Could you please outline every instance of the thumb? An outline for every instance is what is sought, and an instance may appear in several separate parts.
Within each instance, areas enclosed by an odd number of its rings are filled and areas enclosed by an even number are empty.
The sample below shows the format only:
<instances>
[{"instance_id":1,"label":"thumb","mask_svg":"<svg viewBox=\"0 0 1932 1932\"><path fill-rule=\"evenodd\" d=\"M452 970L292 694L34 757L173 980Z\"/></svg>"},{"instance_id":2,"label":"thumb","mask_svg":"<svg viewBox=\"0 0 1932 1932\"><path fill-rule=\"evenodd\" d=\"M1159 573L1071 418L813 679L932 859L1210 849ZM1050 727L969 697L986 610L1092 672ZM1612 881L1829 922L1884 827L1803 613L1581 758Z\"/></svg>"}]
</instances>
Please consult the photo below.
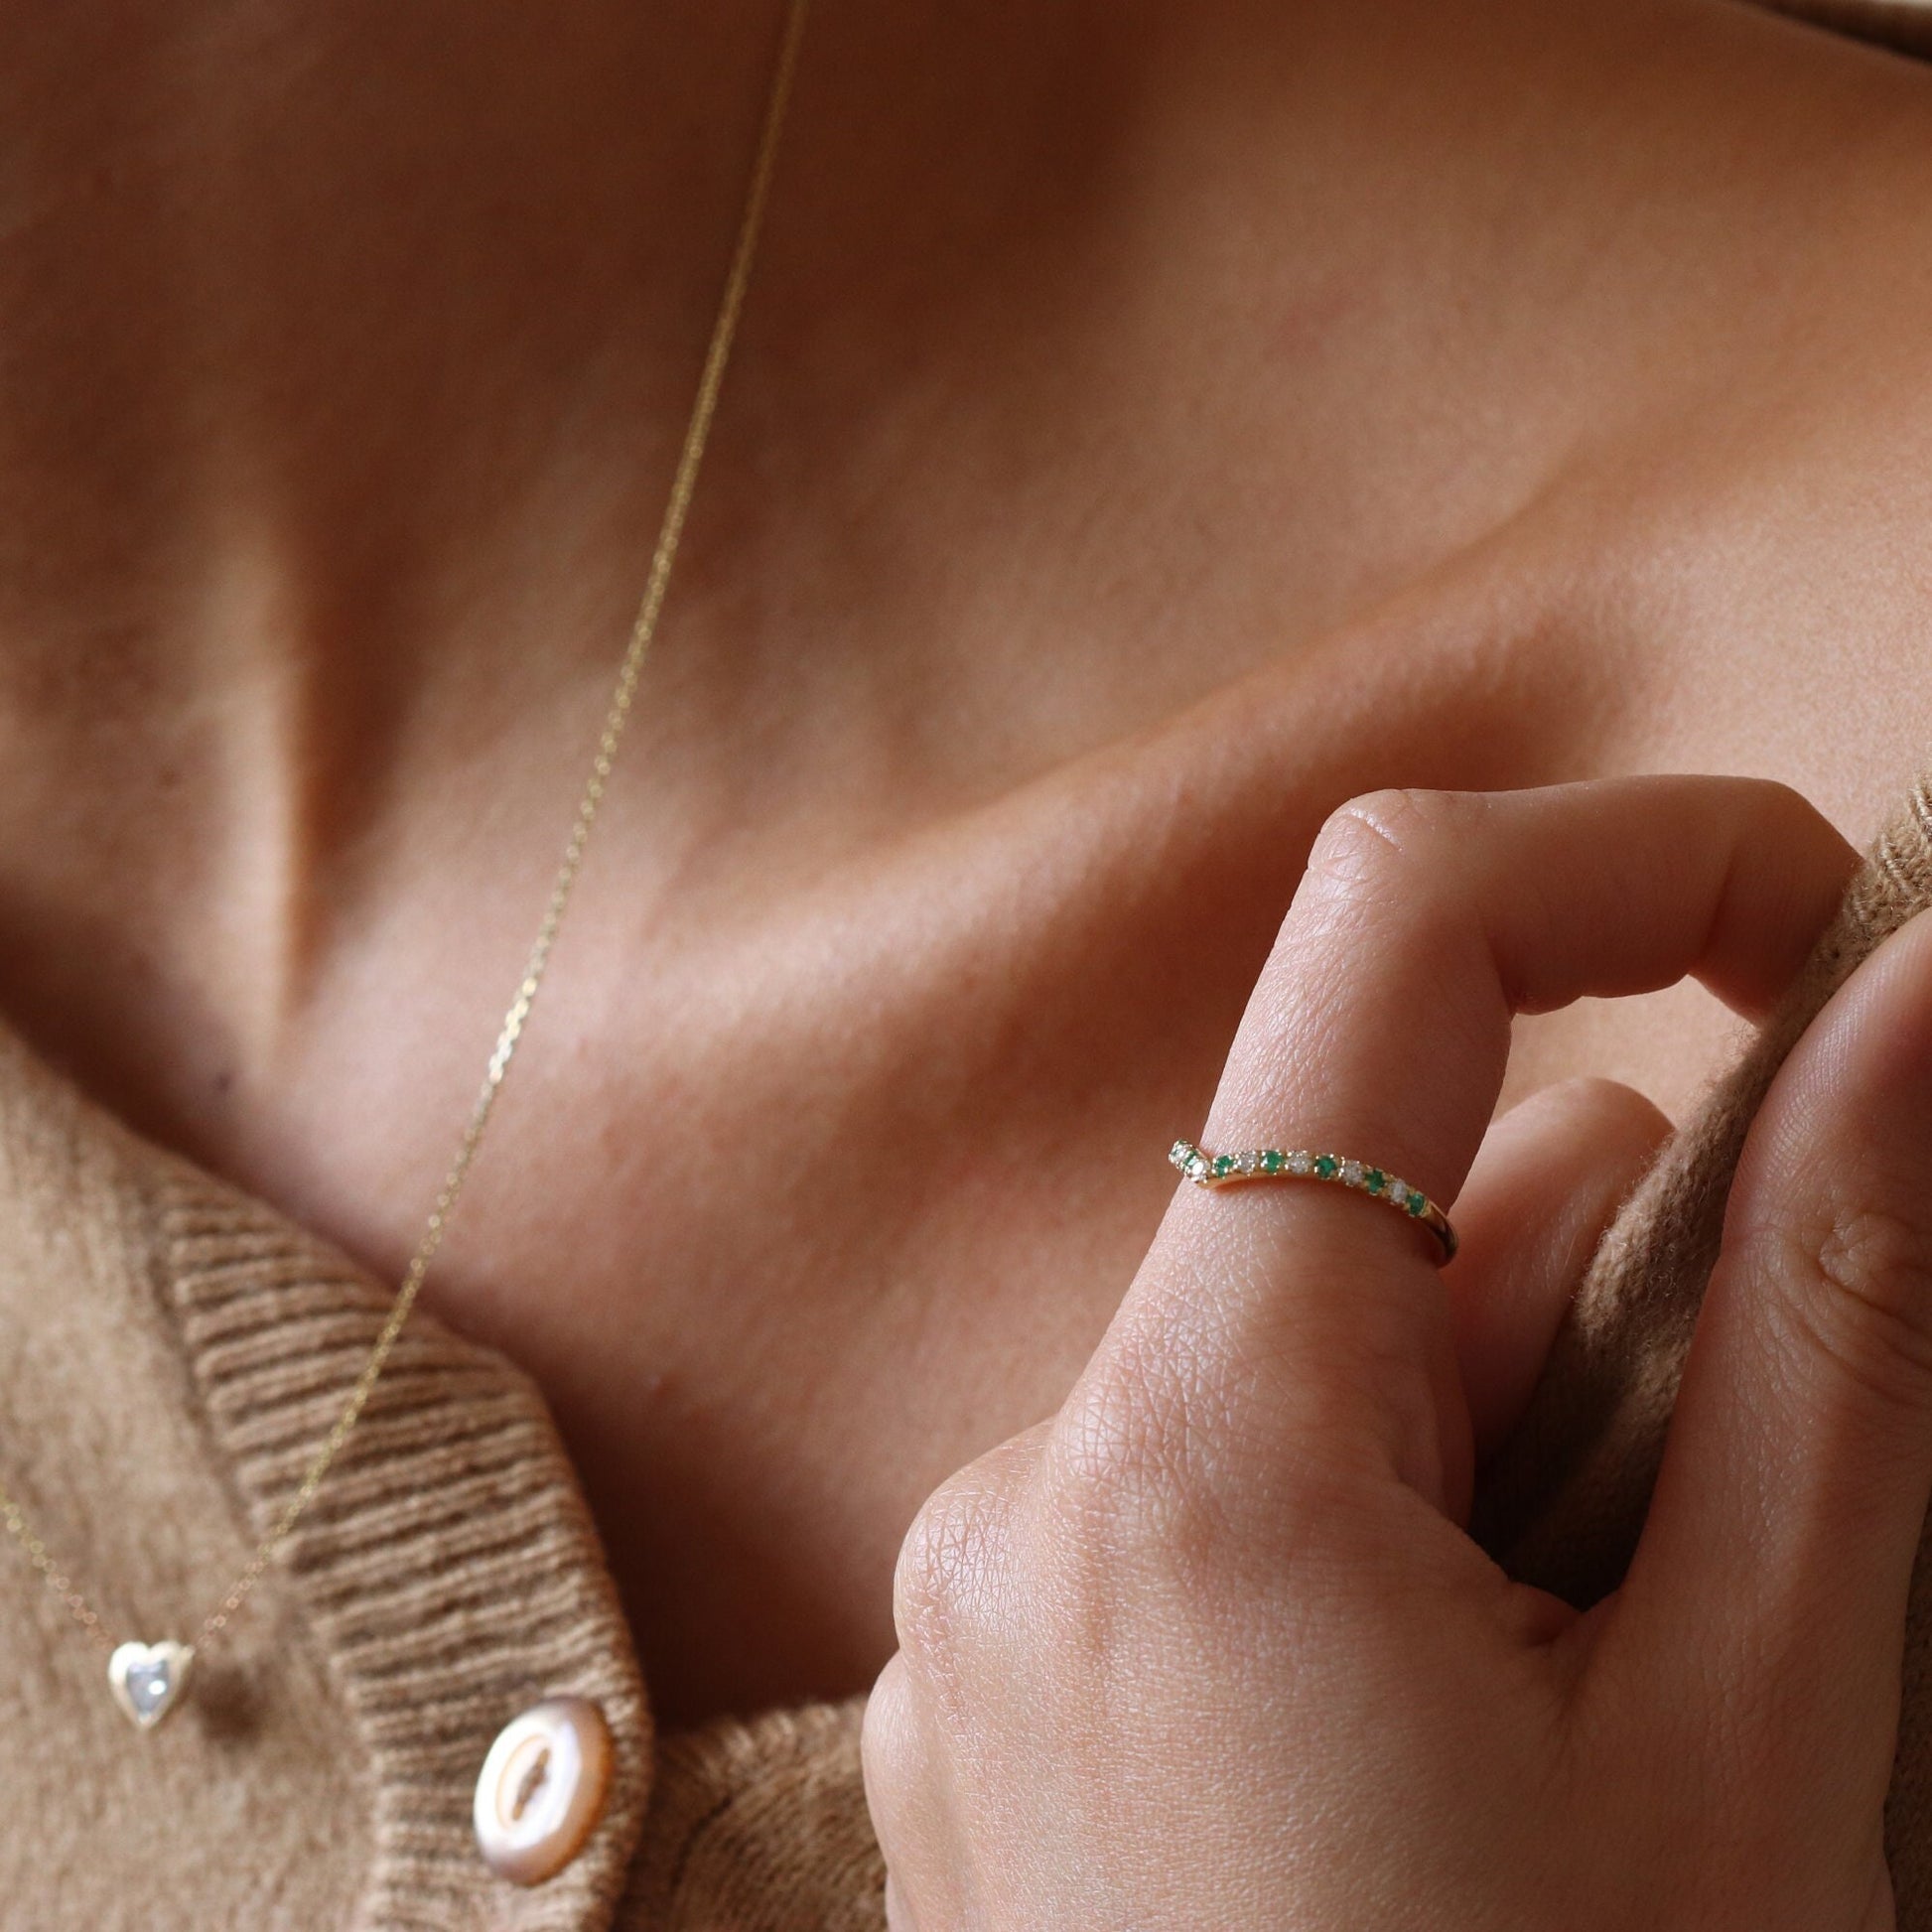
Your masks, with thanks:
<instances>
[{"instance_id":1,"label":"thumb","mask_svg":"<svg viewBox=\"0 0 1932 1932\"><path fill-rule=\"evenodd\" d=\"M1708 1709L1714 1692L1730 1728L1759 1713L1793 1760L1872 1779L1874 1808L1889 1766L1908 1587L1932 1484L1932 915L1922 915L1888 939L1834 997L1785 1062L1753 1124L1728 1205L1723 1249L1695 1333L1647 1527L1613 1620L1652 1658L1697 1632L1695 1671Z\"/></svg>"}]
</instances>

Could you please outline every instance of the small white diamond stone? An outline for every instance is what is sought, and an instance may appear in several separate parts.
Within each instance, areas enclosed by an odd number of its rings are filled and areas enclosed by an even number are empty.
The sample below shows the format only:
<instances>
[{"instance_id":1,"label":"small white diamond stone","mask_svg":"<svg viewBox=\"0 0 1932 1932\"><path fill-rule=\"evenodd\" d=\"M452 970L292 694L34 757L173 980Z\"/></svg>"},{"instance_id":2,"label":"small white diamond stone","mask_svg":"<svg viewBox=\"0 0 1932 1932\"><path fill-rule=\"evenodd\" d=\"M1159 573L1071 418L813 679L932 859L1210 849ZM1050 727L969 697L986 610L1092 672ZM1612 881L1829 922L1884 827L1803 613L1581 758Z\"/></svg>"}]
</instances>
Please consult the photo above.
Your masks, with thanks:
<instances>
[{"instance_id":1,"label":"small white diamond stone","mask_svg":"<svg viewBox=\"0 0 1932 1932\"><path fill-rule=\"evenodd\" d=\"M1243 1174L1251 1174L1258 1171L1260 1164L1258 1152L1246 1151L1237 1156L1236 1170Z\"/></svg>"},{"instance_id":2,"label":"small white diamond stone","mask_svg":"<svg viewBox=\"0 0 1932 1932\"><path fill-rule=\"evenodd\" d=\"M1311 1171L1312 1163L1311 1154L1305 1150L1296 1150L1288 1154L1286 1165L1288 1173L1300 1176L1307 1176Z\"/></svg>"},{"instance_id":3,"label":"small white diamond stone","mask_svg":"<svg viewBox=\"0 0 1932 1932\"><path fill-rule=\"evenodd\" d=\"M1394 1205L1401 1206L1406 1204L1411 1191L1405 1182L1398 1179L1391 1182L1387 1191L1387 1197Z\"/></svg>"},{"instance_id":4,"label":"small white diamond stone","mask_svg":"<svg viewBox=\"0 0 1932 1932\"><path fill-rule=\"evenodd\" d=\"M125 1682L129 1700L142 1717L149 1716L168 1702L173 1685L173 1671L166 1659L133 1665L127 1670Z\"/></svg>"},{"instance_id":5,"label":"small white diamond stone","mask_svg":"<svg viewBox=\"0 0 1932 1932\"><path fill-rule=\"evenodd\" d=\"M109 1661L109 1683L123 1712L144 1730L158 1724L180 1697L194 1659L194 1647L166 1641L151 1645L131 1640L118 1646Z\"/></svg>"},{"instance_id":6,"label":"small white diamond stone","mask_svg":"<svg viewBox=\"0 0 1932 1932\"><path fill-rule=\"evenodd\" d=\"M1345 1184L1352 1186L1361 1186L1364 1176L1364 1170L1360 1161L1348 1160L1343 1162L1340 1172L1341 1177Z\"/></svg>"}]
</instances>

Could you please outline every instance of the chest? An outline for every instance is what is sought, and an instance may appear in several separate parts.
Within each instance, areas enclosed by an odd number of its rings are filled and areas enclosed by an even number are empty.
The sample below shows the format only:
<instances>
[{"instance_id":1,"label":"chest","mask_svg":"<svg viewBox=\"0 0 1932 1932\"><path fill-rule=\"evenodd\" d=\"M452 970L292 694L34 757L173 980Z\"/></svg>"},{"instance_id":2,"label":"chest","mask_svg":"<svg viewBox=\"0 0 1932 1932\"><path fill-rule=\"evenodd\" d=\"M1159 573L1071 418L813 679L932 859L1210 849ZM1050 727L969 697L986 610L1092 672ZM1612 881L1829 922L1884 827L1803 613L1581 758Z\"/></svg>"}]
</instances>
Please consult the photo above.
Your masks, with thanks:
<instances>
[{"instance_id":1,"label":"chest","mask_svg":"<svg viewBox=\"0 0 1932 1932\"><path fill-rule=\"evenodd\" d=\"M863 1687L891 1649L890 1581L899 1536L925 1493L975 1455L1053 1411L1105 1327L1172 1190L1163 1150L1201 1120L1231 1035L1322 816L1344 797L1391 782L1505 787L1627 769L1751 769L1801 784L1862 836L1908 779L1924 698L1892 669L1894 738L1879 742L1851 728L1801 739L1772 677L1759 714L1689 709L1633 664L1618 732L1572 651L1521 644L1488 691L1456 652L1419 635L1406 666L1348 696L1330 659L1279 668L1132 745L851 860L733 934L678 959L613 1019L620 1048L586 1034L532 1078L502 1150L528 1191L490 1189L446 1304L536 1368L551 1391L608 1537L662 1699L696 1709ZM1737 1024L1696 987L1523 1023L1510 1093L1585 1071L1626 1078L1680 1114L1728 1054Z\"/></svg>"}]
</instances>

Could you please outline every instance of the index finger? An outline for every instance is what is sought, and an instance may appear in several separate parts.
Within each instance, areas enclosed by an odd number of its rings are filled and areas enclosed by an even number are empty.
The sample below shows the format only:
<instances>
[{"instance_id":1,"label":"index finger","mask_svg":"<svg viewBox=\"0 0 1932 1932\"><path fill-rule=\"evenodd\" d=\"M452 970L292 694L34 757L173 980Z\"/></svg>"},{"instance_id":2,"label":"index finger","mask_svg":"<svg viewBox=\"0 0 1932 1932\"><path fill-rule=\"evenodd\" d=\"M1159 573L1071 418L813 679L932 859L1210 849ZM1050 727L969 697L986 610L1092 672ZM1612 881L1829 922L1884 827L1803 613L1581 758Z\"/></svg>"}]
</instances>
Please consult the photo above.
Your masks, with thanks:
<instances>
[{"instance_id":1,"label":"index finger","mask_svg":"<svg viewBox=\"0 0 1932 1932\"><path fill-rule=\"evenodd\" d=\"M1502 1086L1513 1015L1556 1009L1582 996L1647 992L1692 974L1746 1016L1767 1010L1798 969L1841 897L1857 855L1822 815L1788 787L1759 780L1646 776L1491 794L1384 792L1353 801L1328 820L1241 1024L1200 1141L1210 1148L1311 1147L1369 1161L1445 1201L1452 1199L1477 1150ZM1470 1455L1444 1296L1427 1242L1399 1217L1333 1188L1288 1183L1217 1192L1181 1186L1095 1364L1123 1358L1176 1416L1201 1396L1217 1415L1258 1387L1342 1455L1357 1444L1452 1514L1465 1507Z\"/></svg>"}]
</instances>

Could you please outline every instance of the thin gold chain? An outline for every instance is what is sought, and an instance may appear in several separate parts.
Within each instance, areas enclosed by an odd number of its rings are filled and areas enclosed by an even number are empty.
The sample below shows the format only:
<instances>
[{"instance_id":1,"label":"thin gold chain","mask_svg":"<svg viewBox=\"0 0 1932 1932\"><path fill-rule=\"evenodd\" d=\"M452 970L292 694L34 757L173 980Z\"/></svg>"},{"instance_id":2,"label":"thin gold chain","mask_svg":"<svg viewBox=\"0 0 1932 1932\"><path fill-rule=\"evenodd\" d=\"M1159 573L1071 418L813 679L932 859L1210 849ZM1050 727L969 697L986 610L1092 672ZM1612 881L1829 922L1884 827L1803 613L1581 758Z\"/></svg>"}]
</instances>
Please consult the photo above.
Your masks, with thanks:
<instances>
[{"instance_id":1,"label":"thin gold chain","mask_svg":"<svg viewBox=\"0 0 1932 1932\"><path fill-rule=\"evenodd\" d=\"M207 1645L227 1627L314 1497L365 1408L446 1235L546 973L554 942L585 857L655 631L699 474L747 289L797 63L808 0L788 0L783 35L737 241L639 607L548 902L468 1121L387 1316L341 1414L310 1462L297 1488L218 1606L205 1618L198 1642ZM104 1651L116 1640L6 1492L0 1487L0 1522L84 1631Z\"/></svg>"}]
</instances>

